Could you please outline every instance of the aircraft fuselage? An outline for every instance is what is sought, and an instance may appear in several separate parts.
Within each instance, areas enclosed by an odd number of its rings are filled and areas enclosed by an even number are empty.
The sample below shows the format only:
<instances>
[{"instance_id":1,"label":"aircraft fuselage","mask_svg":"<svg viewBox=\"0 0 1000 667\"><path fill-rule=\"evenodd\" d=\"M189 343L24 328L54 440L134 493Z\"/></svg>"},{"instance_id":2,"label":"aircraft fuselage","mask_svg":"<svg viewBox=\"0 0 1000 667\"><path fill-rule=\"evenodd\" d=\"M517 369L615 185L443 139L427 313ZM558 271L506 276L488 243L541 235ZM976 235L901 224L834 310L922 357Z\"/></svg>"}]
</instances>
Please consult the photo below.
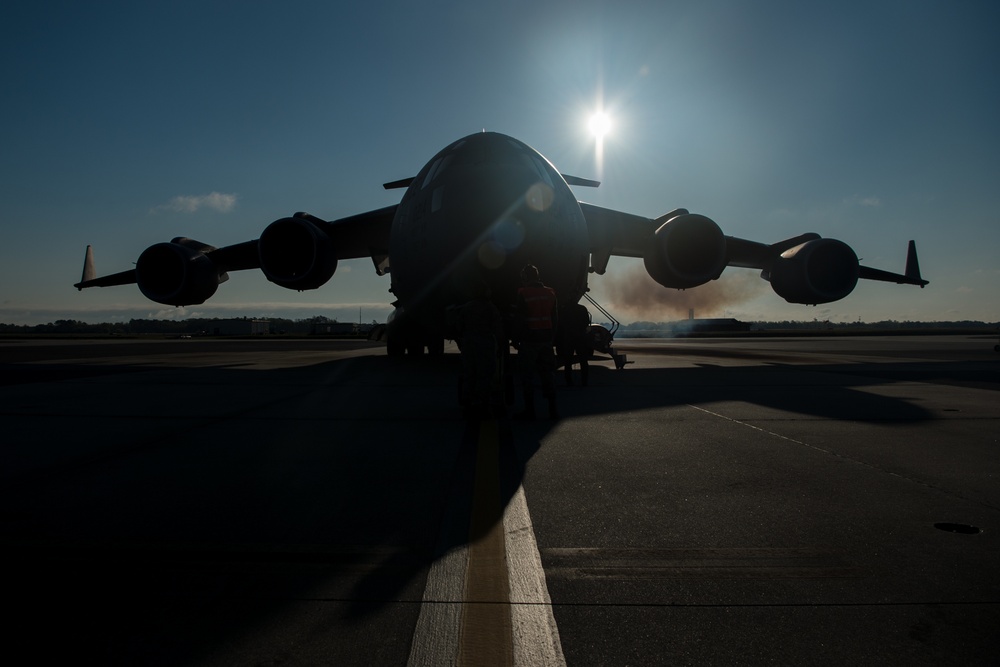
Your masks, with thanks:
<instances>
[{"instance_id":1,"label":"aircraft fuselage","mask_svg":"<svg viewBox=\"0 0 1000 667\"><path fill-rule=\"evenodd\" d=\"M587 224L577 200L563 178L543 156L523 143L499 133L479 133L458 140L435 155L411 182L397 210L390 234L391 288L401 312L419 312L424 325L432 325L446 306L469 300L474 282L486 283L496 304L503 309L514 301L522 268L529 263L538 267L543 281L556 290L560 303L577 302L586 290L589 256Z\"/></svg>"}]
</instances>

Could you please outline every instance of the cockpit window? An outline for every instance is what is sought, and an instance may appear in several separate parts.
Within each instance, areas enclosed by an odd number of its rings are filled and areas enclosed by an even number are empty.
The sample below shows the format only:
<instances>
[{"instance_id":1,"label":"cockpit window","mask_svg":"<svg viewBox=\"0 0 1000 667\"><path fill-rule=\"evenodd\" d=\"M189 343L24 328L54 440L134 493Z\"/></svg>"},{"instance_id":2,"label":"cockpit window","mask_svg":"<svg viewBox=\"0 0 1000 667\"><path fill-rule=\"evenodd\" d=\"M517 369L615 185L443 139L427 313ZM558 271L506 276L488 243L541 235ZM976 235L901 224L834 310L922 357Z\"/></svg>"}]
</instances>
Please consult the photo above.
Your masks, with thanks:
<instances>
[{"instance_id":1,"label":"cockpit window","mask_svg":"<svg viewBox=\"0 0 1000 667\"><path fill-rule=\"evenodd\" d=\"M515 151L502 151L501 158L507 158L501 161L515 164L526 167L536 174L540 181L551 187L554 187L553 181L547 166L543 161L534 151L522 144L513 140L508 139L507 142Z\"/></svg>"},{"instance_id":2,"label":"cockpit window","mask_svg":"<svg viewBox=\"0 0 1000 667\"><path fill-rule=\"evenodd\" d=\"M454 160L454 155L449 155L444 158L439 167L434 177L435 178L442 176L449 167L450 167Z\"/></svg>"},{"instance_id":3,"label":"cockpit window","mask_svg":"<svg viewBox=\"0 0 1000 667\"><path fill-rule=\"evenodd\" d=\"M554 187L554 184L552 180L547 166L542 159L536 156L533 156L532 160L542 179L542 181L550 187Z\"/></svg>"},{"instance_id":4,"label":"cockpit window","mask_svg":"<svg viewBox=\"0 0 1000 667\"><path fill-rule=\"evenodd\" d=\"M425 188L446 170L453 160L453 155L449 155L445 157L436 159L428 171L421 185L421 189Z\"/></svg>"}]
</instances>

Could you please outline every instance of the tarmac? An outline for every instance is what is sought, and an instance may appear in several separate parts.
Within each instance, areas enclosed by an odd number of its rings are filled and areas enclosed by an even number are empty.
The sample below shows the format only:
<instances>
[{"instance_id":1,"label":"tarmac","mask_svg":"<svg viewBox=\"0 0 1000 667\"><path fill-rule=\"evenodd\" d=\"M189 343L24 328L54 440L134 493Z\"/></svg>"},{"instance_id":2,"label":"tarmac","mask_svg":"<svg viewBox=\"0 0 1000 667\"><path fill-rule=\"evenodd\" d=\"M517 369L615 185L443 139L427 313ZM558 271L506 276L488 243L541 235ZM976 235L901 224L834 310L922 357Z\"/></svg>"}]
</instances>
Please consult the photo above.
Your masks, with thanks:
<instances>
[{"instance_id":1,"label":"tarmac","mask_svg":"<svg viewBox=\"0 0 1000 667\"><path fill-rule=\"evenodd\" d=\"M618 340L615 347L631 362L619 371L607 356L591 363L589 387L568 386L556 375L560 420L465 419L457 402L458 354L450 345L441 358L389 359L377 343L332 340L0 341L2 445L0 524L5 645L24 665L58 662L157 665L306 665L995 664L1000 653L1000 360L996 336L915 336Z\"/></svg>"}]
</instances>

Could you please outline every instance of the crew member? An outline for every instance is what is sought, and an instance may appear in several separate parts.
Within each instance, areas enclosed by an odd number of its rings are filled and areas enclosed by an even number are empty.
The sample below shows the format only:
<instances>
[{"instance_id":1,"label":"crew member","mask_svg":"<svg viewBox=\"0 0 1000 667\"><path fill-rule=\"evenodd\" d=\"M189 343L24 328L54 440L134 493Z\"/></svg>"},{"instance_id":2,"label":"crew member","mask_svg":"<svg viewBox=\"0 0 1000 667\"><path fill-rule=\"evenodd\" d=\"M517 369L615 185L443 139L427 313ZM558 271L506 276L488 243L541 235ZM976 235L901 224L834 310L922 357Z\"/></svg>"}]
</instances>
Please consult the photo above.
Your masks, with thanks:
<instances>
[{"instance_id":1,"label":"crew member","mask_svg":"<svg viewBox=\"0 0 1000 667\"><path fill-rule=\"evenodd\" d=\"M517 416L526 419L536 418L532 384L533 376L537 374L540 380L543 396L547 399L550 419L558 418L553 380L554 358L553 351L554 335L558 320L557 300L555 291L541 282L537 268L529 264L522 269L521 276L522 286L518 291L515 304L516 335L518 354L518 366L521 379L525 410Z\"/></svg>"}]
</instances>

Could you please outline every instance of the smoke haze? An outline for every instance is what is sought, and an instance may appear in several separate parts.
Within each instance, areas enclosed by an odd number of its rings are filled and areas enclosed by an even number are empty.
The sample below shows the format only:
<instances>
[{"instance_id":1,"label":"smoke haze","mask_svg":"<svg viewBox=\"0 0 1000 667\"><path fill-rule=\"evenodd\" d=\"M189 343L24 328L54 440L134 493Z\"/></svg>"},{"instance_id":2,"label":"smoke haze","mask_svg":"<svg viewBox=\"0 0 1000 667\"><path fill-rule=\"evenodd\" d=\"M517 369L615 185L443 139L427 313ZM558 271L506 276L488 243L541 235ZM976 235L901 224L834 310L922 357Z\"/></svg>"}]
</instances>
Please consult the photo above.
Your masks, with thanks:
<instances>
[{"instance_id":1,"label":"smoke haze","mask_svg":"<svg viewBox=\"0 0 1000 667\"><path fill-rule=\"evenodd\" d=\"M723 316L727 310L758 297L768 291L768 283L760 279L756 271L733 271L725 274L719 279L688 290L679 290L662 287L649 276L643 265L639 264L614 275L607 274L601 284L609 306L615 308L615 314L622 313L624 322L628 319L650 321L669 321L688 318L689 310L694 309L695 318L706 318Z\"/></svg>"}]
</instances>

